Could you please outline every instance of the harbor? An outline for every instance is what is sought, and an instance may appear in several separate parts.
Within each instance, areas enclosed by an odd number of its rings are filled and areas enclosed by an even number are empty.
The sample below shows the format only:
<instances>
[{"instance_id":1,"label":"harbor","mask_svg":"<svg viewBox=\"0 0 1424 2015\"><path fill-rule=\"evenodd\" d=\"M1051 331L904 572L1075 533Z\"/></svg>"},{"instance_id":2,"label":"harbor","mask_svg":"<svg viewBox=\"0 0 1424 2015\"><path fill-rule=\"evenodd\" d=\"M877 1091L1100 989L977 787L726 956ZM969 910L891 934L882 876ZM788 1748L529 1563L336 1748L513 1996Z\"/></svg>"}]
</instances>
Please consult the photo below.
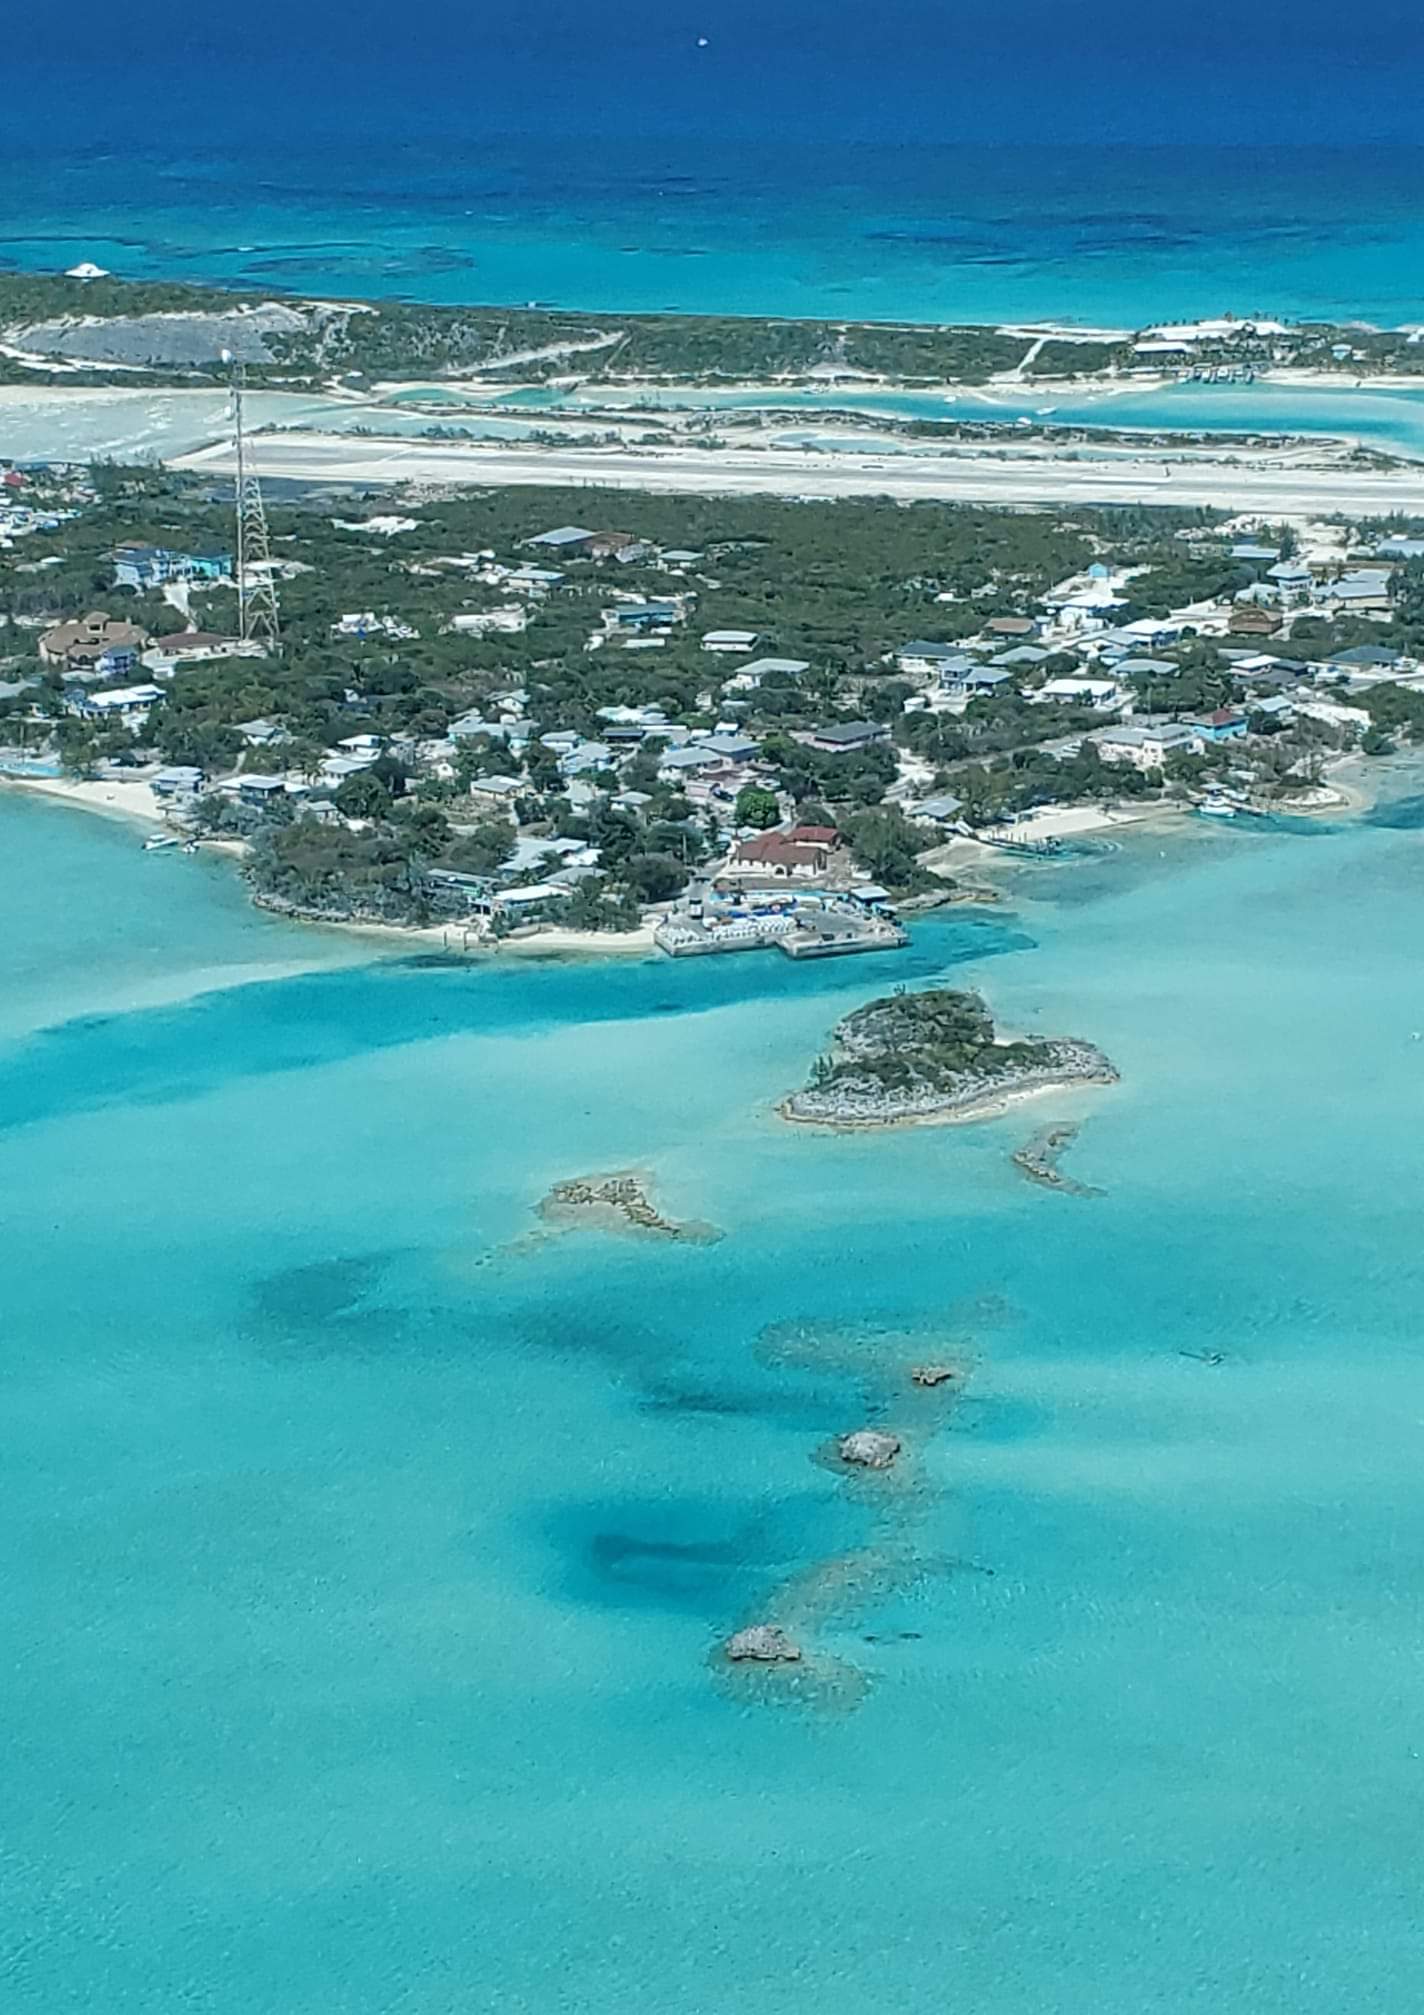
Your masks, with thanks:
<instances>
[{"instance_id":1,"label":"harbor","mask_svg":"<svg viewBox=\"0 0 1424 2015\"><path fill-rule=\"evenodd\" d=\"M909 945L909 935L883 903L884 892L878 889L852 892L722 889L713 886L670 913L654 930L654 943L667 955L676 959L775 948L793 960L809 960L899 949Z\"/></svg>"}]
</instances>

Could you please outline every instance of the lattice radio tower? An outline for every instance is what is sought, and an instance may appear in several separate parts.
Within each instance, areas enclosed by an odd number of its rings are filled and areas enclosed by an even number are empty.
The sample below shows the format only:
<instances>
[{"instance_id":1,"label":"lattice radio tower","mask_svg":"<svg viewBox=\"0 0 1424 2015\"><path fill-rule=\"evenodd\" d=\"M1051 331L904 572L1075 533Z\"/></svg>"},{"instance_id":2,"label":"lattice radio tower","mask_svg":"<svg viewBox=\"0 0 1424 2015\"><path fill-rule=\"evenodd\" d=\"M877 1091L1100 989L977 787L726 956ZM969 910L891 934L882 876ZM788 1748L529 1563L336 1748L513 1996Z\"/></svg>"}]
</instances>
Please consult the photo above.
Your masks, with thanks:
<instances>
[{"instance_id":1,"label":"lattice radio tower","mask_svg":"<svg viewBox=\"0 0 1424 2015\"><path fill-rule=\"evenodd\" d=\"M230 367L230 386L236 465L235 496L236 548L239 635L243 641L256 641L275 654L281 647L278 595L271 565L268 531L259 477L248 464L244 409L246 382L245 364L228 353L223 354Z\"/></svg>"}]
</instances>

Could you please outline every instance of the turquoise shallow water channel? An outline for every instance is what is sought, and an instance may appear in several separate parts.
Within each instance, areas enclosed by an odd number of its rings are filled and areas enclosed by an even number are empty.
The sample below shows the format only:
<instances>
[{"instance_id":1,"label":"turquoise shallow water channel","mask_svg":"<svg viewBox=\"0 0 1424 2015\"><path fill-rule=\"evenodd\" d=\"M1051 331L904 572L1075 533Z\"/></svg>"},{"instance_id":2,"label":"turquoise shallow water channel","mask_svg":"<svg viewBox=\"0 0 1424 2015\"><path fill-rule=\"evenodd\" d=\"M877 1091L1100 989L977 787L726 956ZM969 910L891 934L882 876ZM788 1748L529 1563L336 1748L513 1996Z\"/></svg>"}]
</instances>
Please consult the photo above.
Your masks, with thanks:
<instances>
[{"instance_id":1,"label":"turquoise shallow water channel","mask_svg":"<svg viewBox=\"0 0 1424 2015\"><path fill-rule=\"evenodd\" d=\"M668 2015L799 2007L1020 2015L1058 2009L1286 2011L1411 2006L1424 1954L1417 1916L1424 1427L1420 807L1401 773L1394 806L1352 825L1286 833L1188 824L1011 878L1001 907L922 920L909 953L805 969L774 958L447 967L257 916L222 865L142 852L128 828L0 795L0 995L0 1447L9 1718L3 1971L6 2009L318 2011L621 2010L635 1993ZM973 1126L833 1137L774 1116L841 1013L880 990L942 979L982 987L1003 1027L1097 1040L1123 1078ZM720 1230L707 1245L542 1228L535 1206L560 1178L636 1166L667 1212ZM730 1628L773 1609L793 1615L824 1679L791 1705L719 1674L714 1651ZM908 1462L885 1487L826 1467L828 1439L872 1418L906 1429ZM1101 1196L1062 1195L1024 1181L1009 1156L1038 1125L1079 1121L1064 1167ZM971 1371L957 1408L909 1389L906 1366L934 1354Z\"/></svg>"}]
</instances>

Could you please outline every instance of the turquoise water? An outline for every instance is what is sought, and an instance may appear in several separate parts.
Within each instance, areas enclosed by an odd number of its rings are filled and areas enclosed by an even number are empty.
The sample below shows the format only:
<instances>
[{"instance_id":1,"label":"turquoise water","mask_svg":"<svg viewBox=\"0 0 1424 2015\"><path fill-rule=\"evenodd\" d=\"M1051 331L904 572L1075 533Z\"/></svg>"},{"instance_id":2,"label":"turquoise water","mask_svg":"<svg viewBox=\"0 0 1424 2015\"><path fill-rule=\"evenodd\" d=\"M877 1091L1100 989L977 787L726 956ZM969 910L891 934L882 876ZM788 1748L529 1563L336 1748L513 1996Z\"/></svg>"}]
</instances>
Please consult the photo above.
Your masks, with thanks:
<instances>
[{"instance_id":1,"label":"turquoise water","mask_svg":"<svg viewBox=\"0 0 1424 2015\"><path fill-rule=\"evenodd\" d=\"M128 830L0 795L0 848L28 871L1 882L0 1164L8 1693L6 2008L16 2010L530 2011L861 2009L1276 2011L1412 2006L1423 1951L1415 1899L1421 1755L1420 1179L1419 802L1406 775L1387 820L1304 836L1190 827L1020 876L1013 906L921 921L908 956L801 970L775 958L448 969L281 926L248 910L221 865L141 854ZM890 983L944 973L982 985L1007 1026L1090 1034L1118 1059L1124 1082L971 1128L828 1139L770 1116L844 1008ZM560 1176L638 1163L671 1213L720 1226L714 1246L643 1244L588 1232L530 1241L533 1203ZM839 1676L805 1712L720 1690L705 1661L728 1628L771 1607L798 1615ZM872 1406L913 1438L905 1489L850 1491L813 1457ZM1043 1119L1083 1120L1067 1166L1106 1193L1088 1202L1024 1184L1007 1155ZM933 1350L973 1360L971 1398L933 1435L903 1382L906 1360Z\"/></svg>"},{"instance_id":2,"label":"turquoise water","mask_svg":"<svg viewBox=\"0 0 1424 2015\"><path fill-rule=\"evenodd\" d=\"M652 407L645 424L656 427L658 412L752 412L767 409L817 416L833 411L888 417L1155 431L1348 435L1383 450L1414 457L1424 455L1424 389L1382 391L1259 384L1216 387L1190 384L1112 392L991 389L954 395L882 392L845 387L747 392L590 387L573 393L541 386L490 394L484 411L459 410L462 395L437 387L393 396L387 403L360 404L328 397L277 393L251 394L248 402L253 426L417 437L438 425L459 428L475 438L519 440L545 429L575 436L606 432L594 409ZM104 393L5 387L0 398L0 457L58 459L103 456L139 460L177 456L227 438L226 402L208 393L115 390ZM822 436L828 445L865 446L844 436ZM639 413L630 413L626 425L638 432ZM419 409L426 404L451 408L447 413ZM780 437L794 443L805 436L789 431Z\"/></svg>"},{"instance_id":3,"label":"turquoise water","mask_svg":"<svg viewBox=\"0 0 1424 2015\"><path fill-rule=\"evenodd\" d=\"M775 58L761 56L770 23L716 33L702 58L663 22L632 30L610 73L579 89L569 41L596 39L607 62L616 47L607 23L551 27L557 61L520 39L532 74L503 94L484 81L496 55L452 22L449 52L416 83L395 81L411 62L355 34L335 71L328 37L318 62L287 60L290 9L266 46L285 55L250 98L236 75L226 105L190 97L194 62L182 63L179 87L159 85L165 45L134 49L132 89L161 91L165 117L130 133L109 117L122 46L95 51L87 117L72 49L60 74L17 92L0 148L6 171L0 214L0 263L55 273L88 258L125 277L214 281L252 289L579 308L985 322L1054 318L1125 326L1227 312L1397 324L1424 319L1424 231L1417 147L1312 145L1341 137L1334 110L1371 102L1328 79L1338 28L1306 85L1283 86L1282 60L1301 46L1298 12L1248 54L1247 27L1190 25L1191 62L1142 54L1142 26L1075 28L1073 53L1043 61L1041 32L964 28L941 9L936 26L957 44L937 69L911 36L878 96L856 83L890 44L875 25L871 57L811 83L832 48L825 17ZM1088 118L1079 145L1025 145L1030 135L1058 139L1065 100L1083 105L1114 63L1127 65L1106 118ZM997 44L1009 103L986 120L987 98L948 109L973 57ZM1234 81L1251 110L1212 129ZM58 133L51 109L59 95L76 108L72 128ZM1251 147L1265 129L1305 144ZM646 131L649 110L671 118L672 132ZM1401 83L1412 74L1407 52L1388 65ZM639 85L649 59L674 71ZM1239 52L1235 68L1219 60L1226 40Z\"/></svg>"}]
</instances>

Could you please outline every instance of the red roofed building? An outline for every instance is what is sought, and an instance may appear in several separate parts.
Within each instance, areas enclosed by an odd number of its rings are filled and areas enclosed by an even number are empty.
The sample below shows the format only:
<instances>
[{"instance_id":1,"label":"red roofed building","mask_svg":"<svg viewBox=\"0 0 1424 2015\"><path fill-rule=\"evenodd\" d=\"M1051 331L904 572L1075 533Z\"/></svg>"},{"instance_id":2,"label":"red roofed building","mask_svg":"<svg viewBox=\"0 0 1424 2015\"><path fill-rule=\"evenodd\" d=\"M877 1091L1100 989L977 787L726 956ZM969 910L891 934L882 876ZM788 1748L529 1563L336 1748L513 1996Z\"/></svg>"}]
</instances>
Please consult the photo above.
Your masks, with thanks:
<instances>
[{"instance_id":1,"label":"red roofed building","mask_svg":"<svg viewBox=\"0 0 1424 2015\"><path fill-rule=\"evenodd\" d=\"M824 875L829 868L836 836L834 828L816 827L771 830L738 844L731 856L729 867L732 872L756 872L778 879L811 879Z\"/></svg>"}]
</instances>

